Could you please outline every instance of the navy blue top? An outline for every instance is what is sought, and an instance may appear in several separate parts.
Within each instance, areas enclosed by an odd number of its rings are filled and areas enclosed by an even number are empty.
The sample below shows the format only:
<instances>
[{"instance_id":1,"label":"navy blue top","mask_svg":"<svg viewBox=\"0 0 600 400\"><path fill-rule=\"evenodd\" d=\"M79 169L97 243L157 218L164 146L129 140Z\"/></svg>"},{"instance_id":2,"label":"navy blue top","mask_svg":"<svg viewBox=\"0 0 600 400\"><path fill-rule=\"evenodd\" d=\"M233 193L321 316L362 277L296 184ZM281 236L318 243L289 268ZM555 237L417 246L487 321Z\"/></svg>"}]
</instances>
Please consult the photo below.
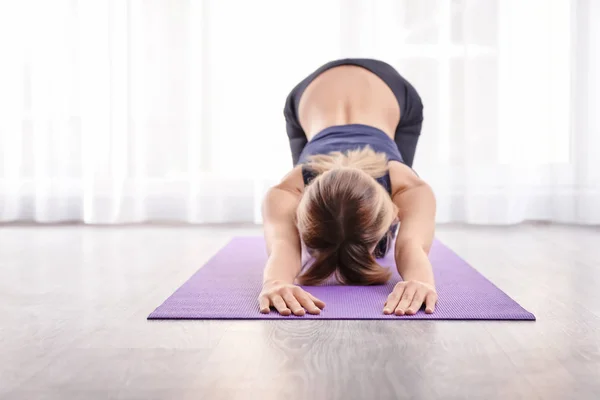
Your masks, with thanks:
<instances>
[{"instance_id":1,"label":"navy blue top","mask_svg":"<svg viewBox=\"0 0 600 400\"><path fill-rule=\"evenodd\" d=\"M389 161L397 161L403 163L403 160L396 143L384 132L377 128L370 126L358 124L345 125L328 127L313 137L305 146L300 155L298 164L304 164L308 162L308 158L313 155L328 154L335 151L344 152L352 150L361 149L368 146L378 153L384 153ZM303 167L302 172L305 185L309 184L316 176L316 173L308 168ZM386 190L391 195L391 184L388 172L383 176L376 179Z\"/></svg>"}]
</instances>

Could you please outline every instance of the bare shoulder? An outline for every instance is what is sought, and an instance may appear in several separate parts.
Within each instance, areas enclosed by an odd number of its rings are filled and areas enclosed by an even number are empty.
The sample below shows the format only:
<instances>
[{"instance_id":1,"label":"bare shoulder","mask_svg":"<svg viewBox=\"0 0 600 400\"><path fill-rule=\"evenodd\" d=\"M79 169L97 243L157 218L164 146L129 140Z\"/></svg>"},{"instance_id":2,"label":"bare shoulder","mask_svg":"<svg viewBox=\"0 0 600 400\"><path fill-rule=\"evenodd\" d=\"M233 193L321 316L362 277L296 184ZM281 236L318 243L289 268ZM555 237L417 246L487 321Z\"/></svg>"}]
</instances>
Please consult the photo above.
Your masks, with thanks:
<instances>
[{"instance_id":1,"label":"bare shoulder","mask_svg":"<svg viewBox=\"0 0 600 400\"><path fill-rule=\"evenodd\" d=\"M413 169L397 161L390 161L388 165L391 185L392 197L408 189L420 186L427 185L427 183L416 174Z\"/></svg>"},{"instance_id":2,"label":"bare shoulder","mask_svg":"<svg viewBox=\"0 0 600 400\"><path fill-rule=\"evenodd\" d=\"M304 182L302 172L302 166L298 165L285 175L281 180L275 187L279 189L285 190L292 193L301 195L304 190Z\"/></svg>"}]
</instances>

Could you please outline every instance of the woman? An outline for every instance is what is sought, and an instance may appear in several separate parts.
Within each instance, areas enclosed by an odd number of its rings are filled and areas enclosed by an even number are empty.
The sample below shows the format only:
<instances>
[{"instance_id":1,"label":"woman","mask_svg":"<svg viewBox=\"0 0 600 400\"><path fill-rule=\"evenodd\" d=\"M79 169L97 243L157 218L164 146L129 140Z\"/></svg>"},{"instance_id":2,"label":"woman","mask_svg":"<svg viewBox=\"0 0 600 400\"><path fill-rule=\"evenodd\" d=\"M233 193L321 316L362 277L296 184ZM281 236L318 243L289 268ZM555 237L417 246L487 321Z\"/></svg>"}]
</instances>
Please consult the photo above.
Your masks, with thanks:
<instances>
[{"instance_id":1,"label":"woman","mask_svg":"<svg viewBox=\"0 0 600 400\"><path fill-rule=\"evenodd\" d=\"M414 315L424 304L426 313L433 313L437 299L432 270L428 254L434 235L435 199L431 189L411 168L422 123L422 103L416 91L393 67L379 60L367 59L344 59L328 62L299 83L288 96L284 110L294 167L279 184L269 190L263 202L264 233L269 257L264 272L263 289L259 297L260 311L267 314L272 306L282 315L318 314L326 304L295 284L316 285L333 275L342 283L356 285L383 284L390 278L391 272L375 261L389 252L396 234L394 251L396 264L403 281L397 284L383 305L383 314ZM303 271L302 252L304 246L313 259Z\"/></svg>"}]
</instances>

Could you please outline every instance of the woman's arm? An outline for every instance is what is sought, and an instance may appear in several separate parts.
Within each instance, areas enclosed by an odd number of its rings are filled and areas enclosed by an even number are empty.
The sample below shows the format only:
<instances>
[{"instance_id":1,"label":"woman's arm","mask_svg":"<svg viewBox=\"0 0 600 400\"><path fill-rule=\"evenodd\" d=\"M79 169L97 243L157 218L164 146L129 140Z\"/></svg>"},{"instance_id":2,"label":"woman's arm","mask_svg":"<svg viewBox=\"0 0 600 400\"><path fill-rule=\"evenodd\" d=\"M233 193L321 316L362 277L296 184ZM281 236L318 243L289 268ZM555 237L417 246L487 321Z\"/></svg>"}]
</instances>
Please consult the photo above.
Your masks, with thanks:
<instances>
[{"instance_id":1,"label":"woman's arm","mask_svg":"<svg viewBox=\"0 0 600 400\"><path fill-rule=\"evenodd\" d=\"M435 197L429 185L421 179L408 167L399 163L390 163L390 177L393 189L392 199L398 208L398 217L400 221L400 227L397 235L395 249L395 258L398 271L404 282L400 283L393 293L392 304L398 296L398 304L395 310L397 314L415 314L425 301L426 307L426 312L433 312L437 298L433 273L428 254L434 237L436 205Z\"/></svg>"},{"instance_id":2,"label":"woman's arm","mask_svg":"<svg viewBox=\"0 0 600 400\"><path fill-rule=\"evenodd\" d=\"M429 185L417 176L410 168L400 164L395 164L390 173L393 188L392 199L398 208L398 217L400 221L400 227L397 234L395 250L395 255L398 271L404 280L418 280L433 285L434 281L430 263L427 257L434 237L435 225L436 201L432 190Z\"/></svg>"},{"instance_id":3,"label":"woman's arm","mask_svg":"<svg viewBox=\"0 0 600 400\"><path fill-rule=\"evenodd\" d=\"M268 260L264 271L263 282L278 280L287 283L293 283L301 268L301 245L299 235L294 222L295 214L301 195L295 188L284 180L281 184L275 186L269 190L264 200L262 212L263 216L264 234L267 248Z\"/></svg>"},{"instance_id":4,"label":"woman's arm","mask_svg":"<svg viewBox=\"0 0 600 400\"><path fill-rule=\"evenodd\" d=\"M302 258L300 237L295 222L295 213L302 194L303 184L301 168L296 168L284 178L282 182L269 190L264 200L262 210L263 216L264 234L267 248L268 258L263 276L263 289L259 297L260 312L268 313L272 305L281 315L305 315L305 310L312 314L318 314L325 304L321 301L294 284L294 280L301 270L302 266Z\"/></svg>"}]
</instances>

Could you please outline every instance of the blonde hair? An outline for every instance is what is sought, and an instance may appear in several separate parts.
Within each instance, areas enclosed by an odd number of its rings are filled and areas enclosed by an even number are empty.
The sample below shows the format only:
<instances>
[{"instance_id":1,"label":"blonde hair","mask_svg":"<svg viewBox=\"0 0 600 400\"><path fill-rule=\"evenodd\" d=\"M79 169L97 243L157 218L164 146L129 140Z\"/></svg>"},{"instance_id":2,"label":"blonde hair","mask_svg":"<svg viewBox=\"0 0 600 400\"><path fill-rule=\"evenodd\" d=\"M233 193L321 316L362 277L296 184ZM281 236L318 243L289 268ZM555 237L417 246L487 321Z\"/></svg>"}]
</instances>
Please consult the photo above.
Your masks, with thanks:
<instances>
[{"instance_id":1,"label":"blonde hair","mask_svg":"<svg viewBox=\"0 0 600 400\"><path fill-rule=\"evenodd\" d=\"M388 170L387 159L386 155L382 153L377 153L368 146L362 149L351 150L344 153L338 151L327 154L322 154L310 156L307 165L311 170L319 174L323 173L336 168L349 167L358 169L364 172L374 178L378 178L386 174Z\"/></svg>"},{"instance_id":2,"label":"blonde hair","mask_svg":"<svg viewBox=\"0 0 600 400\"><path fill-rule=\"evenodd\" d=\"M301 283L307 285L318 284L334 273L338 281L349 284L378 284L386 282L391 274L389 270L379 265L370 250L383 238L389 239L389 229L395 218L397 211L388 193L376 180L388 172L387 157L368 148L349 151L345 153L335 152L325 155L317 155L310 157L306 167L318 175L306 188L297 210L297 226L302 240L315 260L299 278Z\"/></svg>"}]
</instances>

